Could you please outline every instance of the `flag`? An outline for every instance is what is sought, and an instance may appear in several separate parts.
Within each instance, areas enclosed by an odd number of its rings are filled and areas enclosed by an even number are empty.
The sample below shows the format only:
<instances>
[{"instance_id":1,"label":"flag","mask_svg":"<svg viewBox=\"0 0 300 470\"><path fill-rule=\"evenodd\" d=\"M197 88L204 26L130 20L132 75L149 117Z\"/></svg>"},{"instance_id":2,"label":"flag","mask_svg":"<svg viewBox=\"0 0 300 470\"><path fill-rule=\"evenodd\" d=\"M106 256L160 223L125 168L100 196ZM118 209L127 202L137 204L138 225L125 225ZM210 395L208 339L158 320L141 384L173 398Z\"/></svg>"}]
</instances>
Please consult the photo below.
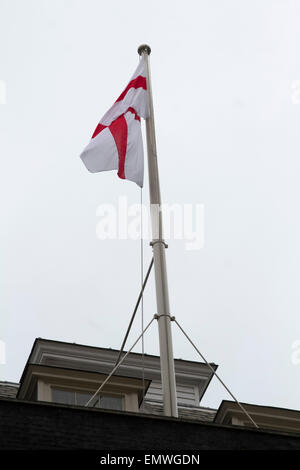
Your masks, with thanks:
<instances>
[{"instance_id":1,"label":"flag","mask_svg":"<svg viewBox=\"0 0 300 470\"><path fill-rule=\"evenodd\" d=\"M99 172L117 169L119 178L131 180L142 187L143 183L144 165L143 146L141 130L141 117L145 119L149 116L149 110L146 77L145 59L142 57L136 70L128 84L117 100L101 119L96 128L89 143L83 151L80 156L87 169L92 172Z\"/></svg>"}]
</instances>

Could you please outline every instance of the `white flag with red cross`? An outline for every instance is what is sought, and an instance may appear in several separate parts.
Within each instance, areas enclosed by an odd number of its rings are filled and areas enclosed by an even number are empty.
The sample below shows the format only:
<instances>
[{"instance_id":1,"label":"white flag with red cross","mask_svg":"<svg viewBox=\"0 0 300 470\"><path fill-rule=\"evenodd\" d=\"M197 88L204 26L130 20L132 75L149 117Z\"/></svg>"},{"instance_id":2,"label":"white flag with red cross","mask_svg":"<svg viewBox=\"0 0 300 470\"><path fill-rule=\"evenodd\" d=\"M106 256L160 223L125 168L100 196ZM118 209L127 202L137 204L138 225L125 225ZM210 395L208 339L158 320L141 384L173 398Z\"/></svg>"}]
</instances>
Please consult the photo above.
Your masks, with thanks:
<instances>
[{"instance_id":1,"label":"white flag with red cross","mask_svg":"<svg viewBox=\"0 0 300 470\"><path fill-rule=\"evenodd\" d=\"M123 179L128 179L143 187L144 163L143 146L141 130L141 117L145 119L149 116L149 109L146 77L145 62L144 58L142 57L136 70L127 86L113 105L101 119L96 128L89 143L83 151L80 156L87 169L92 172L98 172L112 170L118 170L118 176Z\"/></svg>"}]
</instances>

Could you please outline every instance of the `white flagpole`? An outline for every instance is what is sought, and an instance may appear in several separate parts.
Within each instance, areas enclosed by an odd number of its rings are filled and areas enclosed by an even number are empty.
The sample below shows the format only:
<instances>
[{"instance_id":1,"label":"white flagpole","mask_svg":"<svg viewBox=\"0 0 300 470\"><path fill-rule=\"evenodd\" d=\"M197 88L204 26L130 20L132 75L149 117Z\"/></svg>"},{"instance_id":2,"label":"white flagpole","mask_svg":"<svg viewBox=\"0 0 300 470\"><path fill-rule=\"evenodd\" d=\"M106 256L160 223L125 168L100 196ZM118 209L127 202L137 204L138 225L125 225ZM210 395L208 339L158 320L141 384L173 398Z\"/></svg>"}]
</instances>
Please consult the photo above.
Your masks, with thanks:
<instances>
[{"instance_id":1,"label":"white flagpole","mask_svg":"<svg viewBox=\"0 0 300 470\"><path fill-rule=\"evenodd\" d=\"M149 57L151 50L148 45L141 45L138 49L139 55L143 55L146 63L146 76L149 101L150 114L146 121L146 129L148 161L149 183L151 215L152 225L152 241L155 276L157 309L160 351L161 372L164 404L164 415L169 416L178 417L175 375L172 340L167 277L165 253L166 244L163 239L163 233L161 207L161 200L158 171L154 117L150 74Z\"/></svg>"}]
</instances>

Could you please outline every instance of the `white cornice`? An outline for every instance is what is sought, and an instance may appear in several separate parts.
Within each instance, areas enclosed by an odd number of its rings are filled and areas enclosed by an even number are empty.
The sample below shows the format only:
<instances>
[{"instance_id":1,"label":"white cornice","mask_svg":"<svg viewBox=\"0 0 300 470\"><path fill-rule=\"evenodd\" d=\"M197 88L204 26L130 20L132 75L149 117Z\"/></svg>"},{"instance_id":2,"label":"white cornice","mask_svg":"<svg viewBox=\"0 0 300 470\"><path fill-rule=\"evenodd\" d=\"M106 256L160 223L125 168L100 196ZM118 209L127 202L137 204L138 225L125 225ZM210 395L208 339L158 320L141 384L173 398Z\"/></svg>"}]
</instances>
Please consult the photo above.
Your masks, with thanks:
<instances>
[{"instance_id":1,"label":"white cornice","mask_svg":"<svg viewBox=\"0 0 300 470\"><path fill-rule=\"evenodd\" d=\"M101 373L106 374L110 373L118 356L119 351L111 349L93 347L82 345L42 339L38 338L35 342L28 360L26 364L35 364L85 371ZM205 363L175 359L175 366L176 380L177 384L187 384L196 386L199 390L199 399L201 399L212 376L212 372ZM117 375L127 377L140 378L143 366L145 377L150 380L160 382L161 378L160 371L160 357L145 354L142 364L142 355L138 353L130 353L118 369ZM216 369L217 365L211 364ZM22 378L23 381L24 372Z\"/></svg>"}]
</instances>

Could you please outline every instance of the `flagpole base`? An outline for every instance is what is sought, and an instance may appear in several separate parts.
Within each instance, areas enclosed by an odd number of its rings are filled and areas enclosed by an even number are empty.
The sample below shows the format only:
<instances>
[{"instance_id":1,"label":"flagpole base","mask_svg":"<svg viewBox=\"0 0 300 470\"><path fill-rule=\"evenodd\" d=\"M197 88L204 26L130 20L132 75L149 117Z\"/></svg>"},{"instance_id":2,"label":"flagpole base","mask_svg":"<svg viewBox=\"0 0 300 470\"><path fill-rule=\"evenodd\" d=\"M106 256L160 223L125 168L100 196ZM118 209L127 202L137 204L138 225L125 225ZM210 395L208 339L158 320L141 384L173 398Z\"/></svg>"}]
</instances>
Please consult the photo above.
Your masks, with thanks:
<instances>
[{"instance_id":1,"label":"flagpole base","mask_svg":"<svg viewBox=\"0 0 300 470\"><path fill-rule=\"evenodd\" d=\"M151 50L150 46L146 44L143 44L138 47L138 54L141 55L145 52L145 54L146 52L149 56L151 52Z\"/></svg>"}]
</instances>

